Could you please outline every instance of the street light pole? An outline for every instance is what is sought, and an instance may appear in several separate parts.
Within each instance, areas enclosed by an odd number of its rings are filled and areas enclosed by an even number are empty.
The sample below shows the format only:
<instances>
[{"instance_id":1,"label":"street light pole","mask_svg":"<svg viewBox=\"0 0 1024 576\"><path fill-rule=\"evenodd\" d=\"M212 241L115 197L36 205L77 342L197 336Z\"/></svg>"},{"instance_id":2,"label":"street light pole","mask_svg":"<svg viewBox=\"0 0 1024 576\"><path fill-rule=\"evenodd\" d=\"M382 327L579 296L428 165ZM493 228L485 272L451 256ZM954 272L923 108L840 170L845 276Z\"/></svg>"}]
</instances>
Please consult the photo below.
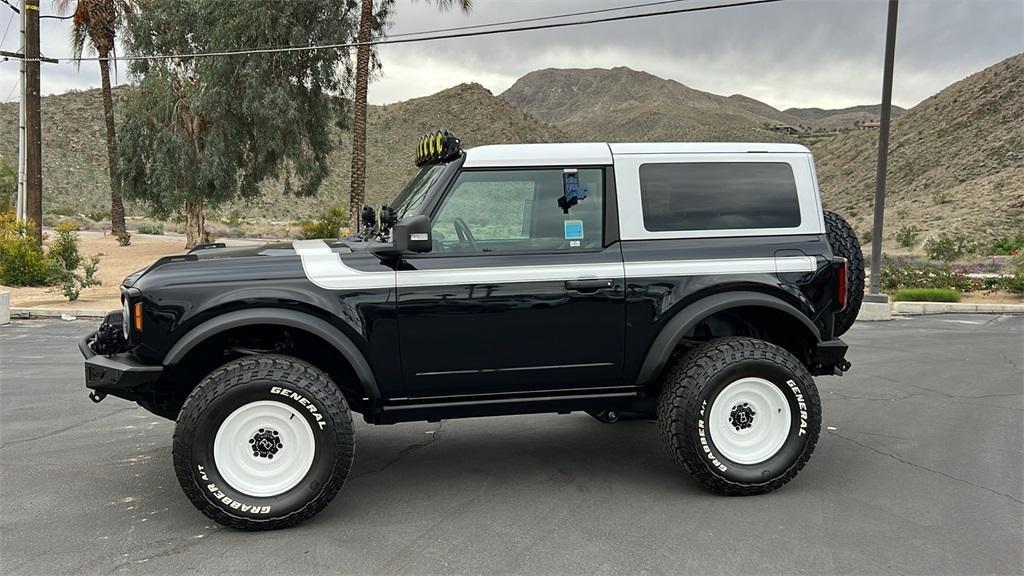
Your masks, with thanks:
<instances>
[{"instance_id":1,"label":"street light pole","mask_svg":"<svg viewBox=\"0 0 1024 576\"><path fill-rule=\"evenodd\" d=\"M883 87L881 108L875 195L874 200L874 214L872 234L871 270L869 294L865 301L883 302L887 303L887 297L879 294L881 255L882 249L885 191L891 115L891 102L898 5L898 0L889 0L883 80Z\"/></svg>"}]
</instances>

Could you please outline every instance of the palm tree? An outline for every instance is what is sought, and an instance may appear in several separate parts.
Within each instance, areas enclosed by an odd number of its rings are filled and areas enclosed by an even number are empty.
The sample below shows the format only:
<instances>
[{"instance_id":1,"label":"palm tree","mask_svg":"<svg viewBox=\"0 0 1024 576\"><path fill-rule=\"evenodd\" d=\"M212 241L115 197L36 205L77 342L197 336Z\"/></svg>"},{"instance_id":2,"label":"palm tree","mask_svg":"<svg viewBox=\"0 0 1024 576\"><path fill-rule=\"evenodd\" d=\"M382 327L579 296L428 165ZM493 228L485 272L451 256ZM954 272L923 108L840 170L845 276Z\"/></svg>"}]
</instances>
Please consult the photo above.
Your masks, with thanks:
<instances>
[{"instance_id":1,"label":"palm tree","mask_svg":"<svg viewBox=\"0 0 1024 576\"><path fill-rule=\"evenodd\" d=\"M71 41L72 49L76 58L81 56L87 44L93 49L100 58L99 62L102 86L101 90L106 129L107 150L111 192L111 221L112 233L124 242L127 242L124 208L118 179L117 158L117 150L110 76L110 61L106 59L115 54L115 41L118 29L123 23L125 14L134 10L136 6L134 0L76 0L73 15ZM73 0L54 0L55 10L63 14L67 12Z\"/></svg>"},{"instance_id":2,"label":"palm tree","mask_svg":"<svg viewBox=\"0 0 1024 576\"><path fill-rule=\"evenodd\" d=\"M378 68L380 64L374 59L374 47L366 44L372 40L375 35L382 35L392 13L395 0L377 0L377 7L375 11L374 0L362 0L357 40L360 44L357 48L355 76L355 92L353 104L352 135L352 152L349 207L349 231L354 232L359 229L361 208L365 201L367 105L367 97L371 63ZM468 13L472 8L472 0L426 0L443 12L447 12L457 5L463 13Z\"/></svg>"}]
</instances>

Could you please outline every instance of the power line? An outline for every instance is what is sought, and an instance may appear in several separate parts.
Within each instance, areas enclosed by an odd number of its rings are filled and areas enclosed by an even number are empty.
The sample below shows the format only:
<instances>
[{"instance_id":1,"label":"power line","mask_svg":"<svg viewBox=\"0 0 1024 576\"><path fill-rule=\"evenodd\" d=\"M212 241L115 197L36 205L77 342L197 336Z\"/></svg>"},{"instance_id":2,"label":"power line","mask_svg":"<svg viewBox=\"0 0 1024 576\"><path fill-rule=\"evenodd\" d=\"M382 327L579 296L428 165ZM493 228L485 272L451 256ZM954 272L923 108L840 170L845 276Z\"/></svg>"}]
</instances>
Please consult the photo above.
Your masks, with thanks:
<instances>
[{"instance_id":1,"label":"power line","mask_svg":"<svg viewBox=\"0 0 1024 576\"><path fill-rule=\"evenodd\" d=\"M5 41L11 25L15 18L15 14L12 14L5 28L2 38L0 38L0 47L2 47L4 41Z\"/></svg>"},{"instance_id":2,"label":"power line","mask_svg":"<svg viewBox=\"0 0 1024 576\"><path fill-rule=\"evenodd\" d=\"M314 45L222 51L173 55L148 55L97 57L63 57L47 59L66 62L97 61L134 61L197 58L276 53L352 48L364 46L391 45L482 36L559 28L623 21L669 15L707 11L779 2L783 0L748 0L727 4L715 4L696 7L674 9L575 21L522 26L492 30L482 30L413 38L385 38L368 42L354 42Z\"/></svg>"},{"instance_id":3,"label":"power line","mask_svg":"<svg viewBox=\"0 0 1024 576\"><path fill-rule=\"evenodd\" d=\"M18 82L17 80L16 82L7 96L4 100L5 102L10 100L11 97L20 84L21 81L19 76Z\"/></svg>"},{"instance_id":4,"label":"power line","mask_svg":"<svg viewBox=\"0 0 1024 576\"><path fill-rule=\"evenodd\" d=\"M388 34L387 38L394 38L465 30L525 23L549 20L626 10L691 1L692 0L661 0L657 1L608 8L583 11L513 20L457 27L393 34Z\"/></svg>"},{"instance_id":5,"label":"power line","mask_svg":"<svg viewBox=\"0 0 1024 576\"><path fill-rule=\"evenodd\" d=\"M40 15L39 18L42 19L54 19L65 20L73 18L73 15L59 16L61 15ZM9 2L9 0L0 0L4 4L5 4L10 8L17 14L20 14L21 10Z\"/></svg>"}]
</instances>

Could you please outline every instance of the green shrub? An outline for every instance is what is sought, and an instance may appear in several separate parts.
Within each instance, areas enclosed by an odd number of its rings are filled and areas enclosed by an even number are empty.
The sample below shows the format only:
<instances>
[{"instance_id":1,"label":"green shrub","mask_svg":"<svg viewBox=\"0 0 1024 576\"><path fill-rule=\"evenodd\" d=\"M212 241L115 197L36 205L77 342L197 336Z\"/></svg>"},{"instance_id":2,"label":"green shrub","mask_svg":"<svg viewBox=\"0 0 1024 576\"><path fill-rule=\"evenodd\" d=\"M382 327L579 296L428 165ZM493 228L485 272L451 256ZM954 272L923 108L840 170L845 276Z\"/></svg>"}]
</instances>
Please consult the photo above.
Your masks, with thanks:
<instances>
[{"instance_id":1,"label":"green shrub","mask_svg":"<svg viewBox=\"0 0 1024 576\"><path fill-rule=\"evenodd\" d=\"M54 228L55 236L54 240L50 245L47 251L48 256L66 270L76 270L79 266L82 260L78 248L79 240L77 232L77 227L73 221L65 220L58 223Z\"/></svg>"},{"instance_id":2,"label":"green shrub","mask_svg":"<svg viewBox=\"0 0 1024 576\"><path fill-rule=\"evenodd\" d=\"M89 212L84 215L89 219L94 222L98 222L107 221L111 219L111 215L108 209L105 211L101 211Z\"/></svg>"},{"instance_id":3,"label":"green shrub","mask_svg":"<svg viewBox=\"0 0 1024 576\"><path fill-rule=\"evenodd\" d=\"M347 228L348 214L339 206L334 206L327 209L323 212L314 220L307 220L300 223L300 233L303 239L335 238L340 237L343 233L347 233Z\"/></svg>"},{"instance_id":4,"label":"green shrub","mask_svg":"<svg viewBox=\"0 0 1024 576\"><path fill-rule=\"evenodd\" d=\"M929 259L944 261L948 262L972 253L976 250L977 245L969 240L966 236L944 232L936 238L932 238L925 242L924 249Z\"/></svg>"},{"instance_id":5,"label":"green shrub","mask_svg":"<svg viewBox=\"0 0 1024 576\"><path fill-rule=\"evenodd\" d=\"M145 223L139 224L137 231L139 234L160 235L164 235L164 227L163 223L157 222L159 223Z\"/></svg>"},{"instance_id":6,"label":"green shrub","mask_svg":"<svg viewBox=\"0 0 1024 576\"><path fill-rule=\"evenodd\" d=\"M1002 288L1010 292L1020 295L1024 295L1024 274L1019 273L1012 276L1003 277Z\"/></svg>"},{"instance_id":7,"label":"green shrub","mask_svg":"<svg viewBox=\"0 0 1024 576\"><path fill-rule=\"evenodd\" d=\"M913 225L908 225L900 228L896 233L895 238L900 247L909 249L916 246L921 230L917 227Z\"/></svg>"},{"instance_id":8,"label":"green shrub","mask_svg":"<svg viewBox=\"0 0 1024 576\"><path fill-rule=\"evenodd\" d=\"M0 284L12 286L59 286L63 294L70 300L78 299L82 288L101 284L96 276L99 260L97 256L83 258L79 251L79 240L76 223L69 221L60 222L55 228L55 237L46 250L36 244L29 233L30 227L25 221L15 219L10 212L0 214Z\"/></svg>"},{"instance_id":9,"label":"green shrub","mask_svg":"<svg viewBox=\"0 0 1024 576\"><path fill-rule=\"evenodd\" d=\"M29 224L22 220L17 220L11 212L0 213L0 284L11 286L46 286L52 274L51 262L42 249L31 237Z\"/></svg>"},{"instance_id":10,"label":"green shrub","mask_svg":"<svg viewBox=\"0 0 1024 576\"><path fill-rule=\"evenodd\" d=\"M999 238L991 242L986 249L987 255L1009 255L1018 254L1024 251L1024 232L1020 232L1014 237L1007 237Z\"/></svg>"},{"instance_id":11,"label":"green shrub","mask_svg":"<svg viewBox=\"0 0 1024 576\"><path fill-rule=\"evenodd\" d=\"M892 291L904 288L946 288L955 290L959 292L969 292L984 289L983 279L972 278L959 269L952 269L947 267L927 265L923 266L903 265L887 258L883 264L880 277L880 286L887 291Z\"/></svg>"},{"instance_id":12,"label":"green shrub","mask_svg":"<svg viewBox=\"0 0 1024 576\"><path fill-rule=\"evenodd\" d=\"M960 302L960 294L956 291L952 289L942 288L907 288L897 291L894 297L894 301L934 302Z\"/></svg>"},{"instance_id":13,"label":"green shrub","mask_svg":"<svg viewBox=\"0 0 1024 576\"><path fill-rule=\"evenodd\" d=\"M17 172L14 165L0 159L0 213L6 212L14 209L16 201L17 183Z\"/></svg>"}]
</instances>

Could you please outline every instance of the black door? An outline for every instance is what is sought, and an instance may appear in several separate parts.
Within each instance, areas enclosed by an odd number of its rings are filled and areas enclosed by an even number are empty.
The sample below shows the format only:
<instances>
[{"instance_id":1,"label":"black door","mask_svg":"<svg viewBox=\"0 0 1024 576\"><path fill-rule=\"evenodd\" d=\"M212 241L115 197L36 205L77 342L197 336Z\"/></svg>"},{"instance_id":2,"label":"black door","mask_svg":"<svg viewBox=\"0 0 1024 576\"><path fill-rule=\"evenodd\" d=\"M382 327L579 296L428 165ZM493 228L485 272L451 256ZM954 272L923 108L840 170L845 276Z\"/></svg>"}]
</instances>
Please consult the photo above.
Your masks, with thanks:
<instances>
[{"instance_id":1,"label":"black door","mask_svg":"<svg viewBox=\"0 0 1024 576\"><path fill-rule=\"evenodd\" d=\"M602 168L580 169L576 174L588 197L565 213L558 203L564 192L563 168L553 169L462 171L433 216L434 251L429 255L410 259L398 273L398 302L401 355L406 394L411 397L541 391L609 386L620 384L624 343L624 292L622 258L618 243L606 248L603 236L604 185Z\"/></svg>"}]
</instances>

